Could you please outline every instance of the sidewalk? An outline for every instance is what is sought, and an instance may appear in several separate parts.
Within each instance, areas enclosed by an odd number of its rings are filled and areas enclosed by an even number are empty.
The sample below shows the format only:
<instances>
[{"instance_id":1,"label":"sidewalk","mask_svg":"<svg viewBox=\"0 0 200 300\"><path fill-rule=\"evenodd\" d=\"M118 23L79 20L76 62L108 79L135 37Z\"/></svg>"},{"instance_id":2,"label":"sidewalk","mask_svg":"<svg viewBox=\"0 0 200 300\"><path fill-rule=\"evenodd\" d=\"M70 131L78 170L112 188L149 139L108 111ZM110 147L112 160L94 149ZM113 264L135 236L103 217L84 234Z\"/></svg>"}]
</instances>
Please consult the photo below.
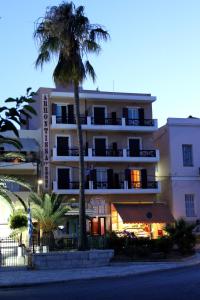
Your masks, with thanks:
<instances>
[{"instance_id":1,"label":"sidewalk","mask_svg":"<svg viewBox=\"0 0 200 300\"><path fill-rule=\"evenodd\" d=\"M90 279L99 278L120 277L130 275L142 274L151 272L169 270L191 266L200 264L200 253L198 253L193 256L187 259L177 262L150 262L116 263L112 263L108 266L95 268L79 269L57 270L28 270L24 269L10 270L0 271L0 287L8 287L27 286L38 285L48 283L65 282L75 280Z\"/></svg>"}]
</instances>

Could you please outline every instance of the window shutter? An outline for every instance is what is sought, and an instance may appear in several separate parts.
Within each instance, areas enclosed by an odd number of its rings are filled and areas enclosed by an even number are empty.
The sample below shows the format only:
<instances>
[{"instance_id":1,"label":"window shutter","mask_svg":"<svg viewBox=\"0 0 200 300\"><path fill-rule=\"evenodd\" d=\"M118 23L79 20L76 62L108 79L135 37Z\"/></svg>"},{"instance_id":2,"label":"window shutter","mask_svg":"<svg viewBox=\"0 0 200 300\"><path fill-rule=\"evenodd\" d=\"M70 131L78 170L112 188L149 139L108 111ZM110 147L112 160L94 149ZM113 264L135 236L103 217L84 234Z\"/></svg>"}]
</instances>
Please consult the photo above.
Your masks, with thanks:
<instances>
[{"instance_id":1,"label":"window shutter","mask_svg":"<svg viewBox=\"0 0 200 300\"><path fill-rule=\"evenodd\" d=\"M147 170L146 169L142 169L141 172L141 176L142 188L147 188Z\"/></svg>"},{"instance_id":2,"label":"window shutter","mask_svg":"<svg viewBox=\"0 0 200 300\"><path fill-rule=\"evenodd\" d=\"M109 189L113 188L113 169L108 169L107 172L108 188Z\"/></svg>"},{"instance_id":3,"label":"window shutter","mask_svg":"<svg viewBox=\"0 0 200 300\"><path fill-rule=\"evenodd\" d=\"M116 112L112 112L111 114L112 122L111 121L112 125L116 125L117 123L117 116Z\"/></svg>"},{"instance_id":4,"label":"window shutter","mask_svg":"<svg viewBox=\"0 0 200 300\"><path fill-rule=\"evenodd\" d=\"M126 120L126 125L128 122L128 108L123 108L123 118L127 119Z\"/></svg>"},{"instance_id":5,"label":"window shutter","mask_svg":"<svg viewBox=\"0 0 200 300\"><path fill-rule=\"evenodd\" d=\"M74 124L75 123L74 114L74 105L69 105L67 106L68 114L68 120L69 124Z\"/></svg>"},{"instance_id":6,"label":"window shutter","mask_svg":"<svg viewBox=\"0 0 200 300\"><path fill-rule=\"evenodd\" d=\"M52 103L52 115L56 115L56 111L57 105L54 103Z\"/></svg>"},{"instance_id":7,"label":"window shutter","mask_svg":"<svg viewBox=\"0 0 200 300\"><path fill-rule=\"evenodd\" d=\"M62 106L61 108L62 118L62 123L66 123L67 117L66 106Z\"/></svg>"},{"instance_id":8,"label":"window shutter","mask_svg":"<svg viewBox=\"0 0 200 300\"><path fill-rule=\"evenodd\" d=\"M94 187L94 189L97 181L96 170L97 169L92 169L90 172L90 181L93 181Z\"/></svg>"},{"instance_id":9,"label":"window shutter","mask_svg":"<svg viewBox=\"0 0 200 300\"><path fill-rule=\"evenodd\" d=\"M85 156L88 156L88 142L86 142L85 145Z\"/></svg>"},{"instance_id":10,"label":"window shutter","mask_svg":"<svg viewBox=\"0 0 200 300\"><path fill-rule=\"evenodd\" d=\"M139 120L139 125L143 126L144 124L144 109L143 108L139 108L138 110Z\"/></svg>"},{"instance_id":11,"label":"window shutter","mask_svg":"<svg viewBox=\"0 0 200 300\"><path fill-rule=\"evenodd\" d=\"M131 170L129 169L125 169L125 179L128 183L128 188L131 188Z\"/></svg>"},{"instance_id":12,"label":"window shutter","mask_svg":"<svg viewBox=\"0 0 200 300\"><path fill-rule=\"evenodd\" d=\"M119 178L119 174L115 173L114 176L114 188L118 189L119 188L120 188Z\"/></svg>"}]
</instances>

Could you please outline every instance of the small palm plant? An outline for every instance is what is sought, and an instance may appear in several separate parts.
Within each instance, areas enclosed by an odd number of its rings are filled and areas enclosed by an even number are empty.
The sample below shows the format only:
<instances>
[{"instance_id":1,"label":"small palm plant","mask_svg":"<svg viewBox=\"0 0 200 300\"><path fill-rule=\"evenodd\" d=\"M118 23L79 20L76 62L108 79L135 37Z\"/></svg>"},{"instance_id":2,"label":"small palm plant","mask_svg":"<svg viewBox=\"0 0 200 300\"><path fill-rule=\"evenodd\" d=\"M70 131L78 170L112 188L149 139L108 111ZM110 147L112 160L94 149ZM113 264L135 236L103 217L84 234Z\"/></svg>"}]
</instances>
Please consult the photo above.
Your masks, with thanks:
<instances>
[{"instance_id":1,"label":"small palm plant","mask_svg":"<svg viewBox=\"0 0 200 300\"><path fill-rule=\"evenodd\" d=\"M60 195L53 194L49 195L47 193L41 196L40 196L35 193L31 193L29 197L29 200L31 204L31 209L32 217L37 223L39 232L42 234L42 238L45 242L49 243L49 246L52 246L54 242L54 238L53 231L57 229L59 225L61 225L65 216L65 214L69 211L69 207L61 205L62 201L61 197L58 196Z\"/></svg>"},{"instance_id":2,"label":"small palm plant","mask_svg":"<svg viewBox=\"0 0 200 300\"><path fill-rule=\"evenodd\" d=\"M165 230L169 235L174 243L175 244L177 245L178 249L181 254L189 254L193 252L196 241L195 237L193 233L193 228L194 230L195 225L187 222L183 219L182 218L178 220L176 220L175 224L170 225L166 226Z\"/></svg>"}]
</instances>

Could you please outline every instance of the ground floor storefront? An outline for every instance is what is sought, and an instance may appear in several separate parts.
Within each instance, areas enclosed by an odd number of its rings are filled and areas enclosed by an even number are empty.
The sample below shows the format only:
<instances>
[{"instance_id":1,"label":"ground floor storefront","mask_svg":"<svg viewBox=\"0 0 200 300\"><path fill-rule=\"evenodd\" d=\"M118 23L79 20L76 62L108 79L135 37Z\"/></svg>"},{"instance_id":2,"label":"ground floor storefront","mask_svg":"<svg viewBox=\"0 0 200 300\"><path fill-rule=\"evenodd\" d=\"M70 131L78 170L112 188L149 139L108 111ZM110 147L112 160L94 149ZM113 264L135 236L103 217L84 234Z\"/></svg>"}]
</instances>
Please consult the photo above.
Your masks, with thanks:
<instances>
[{"instance_id":1,"label":"ground floor storefront","mask_svg":"<svg viewBox=\"0 0 200 300\"><path fill-rule=\"evenodd\" d=\"M136 237L141 237L156 238L161 237L165 234L164 229L166 224L174 222L174 219L167 205L162 203L144 202L129 202L124 202L119 202L121 201L114 202L112 198L97 196L87 200L86 205L86 226L88 235L98 236L103 236L110 232L114 232L118 235L129 234ZM78 217L79 213L78 208L78 201L77 203L77 207L66 214L66 234L70 236L76 236L78 233Z\"/></svg>"},{"instance_id":2,"label":"ground floor storefront","mask_svg":"<svg viewBox=\"0 0 200 300\"><path fill-rule=\"evenodd\" d=\"M128 234L135 237L154 238L162 237L165 233L164 229L167 223L171 223L174 221L172 216L167 206L163 204L154 203L150 204L135 204L127 203L129 204L111 203L111 221L112 231L116 232L117 235Z\"/></svg>"}]
</instances>

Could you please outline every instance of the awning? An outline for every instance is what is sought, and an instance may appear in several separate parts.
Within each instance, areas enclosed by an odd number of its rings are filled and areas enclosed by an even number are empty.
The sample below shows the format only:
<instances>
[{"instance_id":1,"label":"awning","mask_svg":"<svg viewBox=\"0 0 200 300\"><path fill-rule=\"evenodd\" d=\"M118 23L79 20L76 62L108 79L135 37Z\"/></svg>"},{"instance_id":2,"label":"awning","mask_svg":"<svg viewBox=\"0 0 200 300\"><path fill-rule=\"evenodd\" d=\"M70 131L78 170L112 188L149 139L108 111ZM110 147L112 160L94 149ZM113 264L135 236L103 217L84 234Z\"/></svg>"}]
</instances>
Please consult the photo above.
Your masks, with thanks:
<instances>
[{"instance_id":1,"label":"awning","mask_svg":"<svg viewBox=\"0 0 200 300\"><path fill-rule=\"evenodd\" d=\"M20 138L19 140L22 145L22 147L21 149L17 149L17 148L10 144L2 144L2 146L4 149L4 151L13 152L21 151L30 152L38 152L39 150L39 146L36 140L32 138Z\"/></svg>"},{"instance_id":2,"label":"awning","mask_svg":"<svg viewBox=\"0 0 200 300\"><path fill-rule=\"evenodd\" d=\"M114 203L114 205L116 209L123 221L123 223L169 223L174 222L174 219L169 209L166 205L158 203L152 204L118 204Z\"/></svg>"}]
</instances>

